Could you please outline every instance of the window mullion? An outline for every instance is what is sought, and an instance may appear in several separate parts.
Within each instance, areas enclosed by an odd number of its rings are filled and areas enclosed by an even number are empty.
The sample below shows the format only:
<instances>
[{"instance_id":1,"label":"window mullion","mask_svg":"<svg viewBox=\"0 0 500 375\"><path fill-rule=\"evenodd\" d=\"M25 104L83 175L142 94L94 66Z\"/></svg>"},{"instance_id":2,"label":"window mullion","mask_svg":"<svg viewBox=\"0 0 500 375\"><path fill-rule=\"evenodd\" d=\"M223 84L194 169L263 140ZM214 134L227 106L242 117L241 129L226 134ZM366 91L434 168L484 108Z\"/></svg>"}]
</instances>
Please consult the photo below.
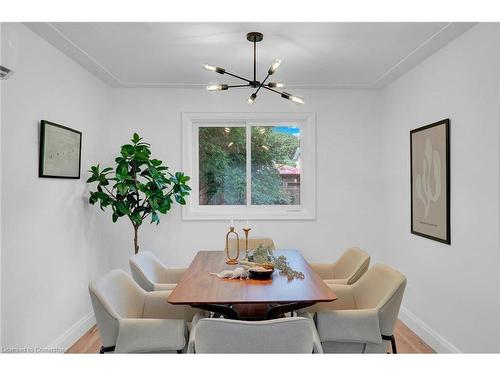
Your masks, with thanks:
<instances>
[{"instance_id":1,"label":"window mullion","mask_svg":"<svg viewBox=\"0 0 500 375\"><path fill-rule=\"evenodd\" d=\"M248 209L251 205L251 125L247 122L245 123L246 129L246 205Z\"/></svg>"}]
</instances>

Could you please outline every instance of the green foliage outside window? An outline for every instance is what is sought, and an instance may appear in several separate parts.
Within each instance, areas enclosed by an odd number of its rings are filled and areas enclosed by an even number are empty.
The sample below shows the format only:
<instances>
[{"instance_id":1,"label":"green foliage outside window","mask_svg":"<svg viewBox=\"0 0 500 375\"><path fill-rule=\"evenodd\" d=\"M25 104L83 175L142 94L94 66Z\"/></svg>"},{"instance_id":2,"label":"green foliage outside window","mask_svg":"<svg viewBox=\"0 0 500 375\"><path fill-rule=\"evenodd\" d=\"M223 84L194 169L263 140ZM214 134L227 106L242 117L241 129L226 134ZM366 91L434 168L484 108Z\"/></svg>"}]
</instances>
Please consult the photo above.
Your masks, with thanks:
<instances>
[{"instance_id":1,"label":"green foliage outside window","mask_svg":"<svg viewBox=\"0 0 500 375\"><path fill-rule=\"evenodd\" d=\"M200 127L199 132L199 173L200 181L199 192L200 205L246 205L246 127ZM252 205L281 205L292 204L292 197L283 188L283 182L278 168L285 165L296 168L297 164L296 154L300 145L298 137L290 133L279 131L282 127L256 127L251 127L251 161Z\"/></svg>"}]
</instances>

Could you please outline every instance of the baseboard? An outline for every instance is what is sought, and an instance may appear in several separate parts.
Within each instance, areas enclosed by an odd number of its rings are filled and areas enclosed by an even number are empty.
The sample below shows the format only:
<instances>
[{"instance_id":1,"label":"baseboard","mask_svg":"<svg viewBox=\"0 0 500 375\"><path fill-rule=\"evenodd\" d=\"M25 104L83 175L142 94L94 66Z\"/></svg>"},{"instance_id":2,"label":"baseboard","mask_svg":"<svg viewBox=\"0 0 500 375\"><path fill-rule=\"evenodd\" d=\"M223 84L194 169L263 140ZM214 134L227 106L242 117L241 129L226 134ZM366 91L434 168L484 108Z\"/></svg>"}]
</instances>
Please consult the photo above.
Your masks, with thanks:
<instances>
[{"instance_id":1,"label":"baseboard","mask_svg":"<svg viewBox=\"0 0 500 375\"><path fill-rule=\"evenodd\" d=\"M91 311L75 323L66 331L46 347L48 348L54 348L67 350L96 323L94 313Z\"/></svg>"},{"instance_id":2,"label":"baseboard","mask_svg":"<svg viewBox=\"0 0 500 375\"><path fill-rule=\"evenodd\" d=\"M447 340L426 324L410 311L404 307L401 307L400 311L399 318L404 323L413 331L426 343L430 346L438 353L461 353L461 351Z\"/></svg>"}]
</instances>

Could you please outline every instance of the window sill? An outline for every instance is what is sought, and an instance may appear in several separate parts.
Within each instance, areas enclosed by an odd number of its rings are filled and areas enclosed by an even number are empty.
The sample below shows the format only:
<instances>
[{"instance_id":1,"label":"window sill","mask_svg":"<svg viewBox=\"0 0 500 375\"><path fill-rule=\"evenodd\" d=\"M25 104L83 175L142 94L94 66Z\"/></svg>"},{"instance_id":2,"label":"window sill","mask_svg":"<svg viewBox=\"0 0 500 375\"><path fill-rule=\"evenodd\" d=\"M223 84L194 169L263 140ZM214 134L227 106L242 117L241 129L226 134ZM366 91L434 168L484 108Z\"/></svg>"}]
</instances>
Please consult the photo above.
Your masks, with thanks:
<instances>
[{"instance_id":1,"label":"window sill","mask_svg":"<svg viewBox=\"0 0 500 375\"><path fill-rule=\"evenodd\" d=\"M231 217L235 220L267 221L284 220L316 220L316 215L315 210L313 211L305 209L284 209L280 210L276 209L272 209L268 211L264 210L260 211L256 210L246 211L245 209L237 208L218 207L211 209L214 207L195 209L184 206L182 212L182 221L228 221Z\"/></svg>"}]
</instances>

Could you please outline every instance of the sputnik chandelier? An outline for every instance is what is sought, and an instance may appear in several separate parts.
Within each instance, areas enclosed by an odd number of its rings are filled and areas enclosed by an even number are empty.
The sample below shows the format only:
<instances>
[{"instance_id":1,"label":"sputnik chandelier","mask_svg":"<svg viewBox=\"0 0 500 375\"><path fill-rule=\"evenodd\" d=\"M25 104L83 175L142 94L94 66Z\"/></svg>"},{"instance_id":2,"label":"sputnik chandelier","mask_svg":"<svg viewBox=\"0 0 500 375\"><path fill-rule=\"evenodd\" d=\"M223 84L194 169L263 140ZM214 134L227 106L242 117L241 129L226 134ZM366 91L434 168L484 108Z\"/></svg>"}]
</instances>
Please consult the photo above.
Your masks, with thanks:
<instances>
[{"instance_id":1,"label":"sputnik chandelier","mask_svg":"<svg viewBox=\"0 0 500 375\"><path fill-rule=\"evenodd\" d=\"M230 88L236 88L249 87L257 90L251 94L248 100L248 104L253 104L261 88L271 91L280 95L284 98L300 104L304 104L304 99L283 91L276 90L284 87L284 83L274 82L270 82L266 83L269 77L275 73L281 64L281 59L275 59L268 70L267 75L262 81L257 81L256 76L256 43L263 41L263 34L259 32L251 32L247 34L247 40L253 43L253 48L254 52L253 57L253 81L229 72L223 68L218 67L206 64L203 65L204 69L221 74L226 74L246 82L246 84L235 85L223 84L212 84L207 86L207 91L218 91L227 90Z\"/></svg>"}]
</instances>

